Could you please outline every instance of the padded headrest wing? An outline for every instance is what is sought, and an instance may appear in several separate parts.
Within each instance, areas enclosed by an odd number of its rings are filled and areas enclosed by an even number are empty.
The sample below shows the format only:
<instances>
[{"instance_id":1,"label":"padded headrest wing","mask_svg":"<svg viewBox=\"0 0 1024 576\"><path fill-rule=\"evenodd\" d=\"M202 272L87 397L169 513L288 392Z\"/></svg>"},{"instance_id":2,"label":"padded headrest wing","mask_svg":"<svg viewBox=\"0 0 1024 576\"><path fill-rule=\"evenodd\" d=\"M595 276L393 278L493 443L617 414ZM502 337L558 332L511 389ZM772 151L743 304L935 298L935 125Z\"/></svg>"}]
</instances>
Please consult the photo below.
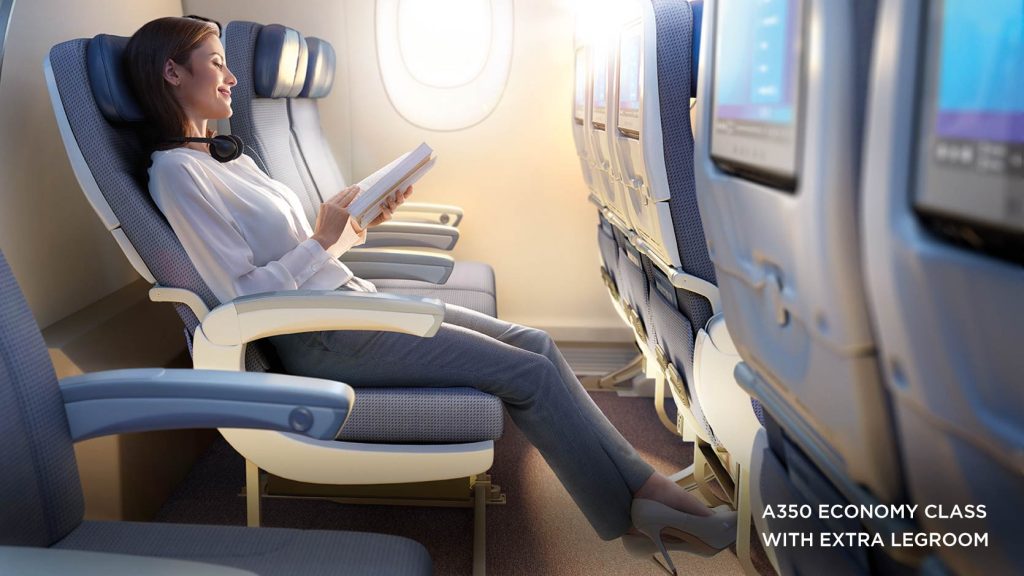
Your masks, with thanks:
<instances>
[{"instance_id":1,"label":"padded headrest wing","mask_svg":"<svg viewBox=\"0 0 1024 576\"><path fill-rule=\"evenodd\" d=\"M99 34L89 41L86 49L87 73L92 93L101 112L107 120L113 123L138 122L146 120L129 84L124 61L124 54L129 38L104 34Z\"/></svg>"},{"instance_id":2,"label":"padded headrest wing","mask_svg":"<svg viewBox=\"0 0 1024 576\"><path fill-rule=\"evenodd\" d=\"M298 96L304 85L308 63L308 52L305 39L296 30L277 24L271 24L260 28L256 43L253 65L254 89L258 96L269 98L289 98Z\"/></svg>"},{"instance_id":3,"label":"padded headrest wing","mask_svg":"<svg viewBox=\"0 0 1024 576\"><path fill-rule=\"evenodd\" d=\"M334 50L330 42L317 38L311 37L306 39L309 54L307 71L303 88L299 96L310 98L321 98L327 96L331 91L335 77L336 59Z\"/></svg>"}]
</instances>

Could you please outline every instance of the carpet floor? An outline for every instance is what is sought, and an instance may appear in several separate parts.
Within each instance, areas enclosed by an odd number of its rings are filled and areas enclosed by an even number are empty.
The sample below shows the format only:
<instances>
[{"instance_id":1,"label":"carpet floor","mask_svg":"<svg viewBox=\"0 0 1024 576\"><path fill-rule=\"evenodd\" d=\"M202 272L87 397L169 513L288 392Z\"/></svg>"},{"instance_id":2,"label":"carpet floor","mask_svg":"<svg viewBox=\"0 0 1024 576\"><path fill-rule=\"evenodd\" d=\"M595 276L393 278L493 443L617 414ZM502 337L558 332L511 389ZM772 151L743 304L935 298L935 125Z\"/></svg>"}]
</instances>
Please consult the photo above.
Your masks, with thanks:
<instances>
[{"instance_id":1,"label":"carpet floor","mask_svg":"<svg viewBox=\"0 0 1024 576\"><path fill-rule=\"evenodd\" d=\"M628 557L618 541L606 542L599 539L545 462L515 426L507 418L504 436L496 444L492 479L507 494L508 504L487 507L487 573L492 576L535 575L570 576L581 575L650 575L665 574L648 559ZM307 529L351 530L395 534L421 542L431 553L436 575L469 575L472 569L472 509L390 506L345 505L323 500L265 498L262 506L263 525ZM245 525L245 503L240 494L244 481L244 461L222 439L218 439L197 463L181 485L161 509L155 520L161 522ZM670 474L692 462L692 445L683 443L660 425L649 398L621 398L610 392L594 392L595 401L630 442L660 471ZM677 553L672 556L681 575L742 575L738 560L727 550L710 559Z\"/></svg>"}]
</instances>

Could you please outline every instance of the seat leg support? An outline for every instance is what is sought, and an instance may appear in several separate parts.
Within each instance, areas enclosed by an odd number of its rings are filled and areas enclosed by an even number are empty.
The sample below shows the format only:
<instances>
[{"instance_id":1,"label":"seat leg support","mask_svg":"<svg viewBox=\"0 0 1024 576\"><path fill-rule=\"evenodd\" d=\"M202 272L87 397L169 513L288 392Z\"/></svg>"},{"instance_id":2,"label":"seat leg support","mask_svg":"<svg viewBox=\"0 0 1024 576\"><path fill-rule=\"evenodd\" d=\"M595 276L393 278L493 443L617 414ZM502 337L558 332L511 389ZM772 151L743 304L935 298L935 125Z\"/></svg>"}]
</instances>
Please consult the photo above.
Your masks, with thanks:
<instances>
[{"instance_id":1,"label":"seat leg support","mask_svg":"<svg viewBox=\"0 0 1024 576\"><path fill-rule=\"evenodd\" d=\"M722 502L730 504L734 509L736 505L736 485L732 476L729 471L723 463L714 447L707 443L699 440L695 445L704 456L704 460L708 469L710 469L713 475L724 492L728 500Z\"/></svg>"},{"instance_id":2,"label":"seat leg support","mask_svg":"<svg viewBox=\"0 0 1024 576\"><path fill-rule=\"evenodd\" d=\"M473 576L486 576L486 509L489 495L492 486L490 476L486 474L480 474L476 478L473 488L474 500L474 526L473 549Z\"/></svg>"},{"instance_id":3,"label":"seat leg support","mask_svg":"<svg viewBox=\"0 0 1024 576\"><path fill-rule=\"evenodd\" d=\"M754 566L752 561L750 544L752 517L748 471L740 466L737 480L738 498L737 512L738 516L737 547L737 557L744 573L748 576L756 576L760 574Z\"/></svg>"},{"instance_id":4,"label":"seat leg support","mask_svg":"<svg viewBox=\"0 0 1024 576\"><path fill-rule=\"evenodd\" d=\"M246 496L247 526L252 527L260 527L260 512L262 485L260 470L256 464L246 459Z\"/></svg>"},{"instance_id":5,"label":"seat leg support","mask_svg":"<svg viewBox=\"0 0 1024 576\"><path fill-rule=\"evenodd\" d=\"M681 436L678 423L671 420L667 415L665 407L665 386L666 378L663 373L659 373L655 379L655 387L654 402L656 411L659 419L663 426L677 436Z\"/></svg>"},{"instance_id":6,"label":"seat leg support","mask_svg":"<svg viewBox=\"0 0 1024 576\"><path fill-rule=\"evenodd\" d=\"M639 354L626 365L619 369L601 378L598 382L599 388L614 388L617 384L628 381L642 373L644 368L644 358L643 354Z\"/></svg>"},{"instance_id":7,"label":"seat leg support","mask_svg":"<svg viewBox=\"0 0 1024 576\"><path fill-rule=\"evenodd\" d=\"M697 491L705 502L712 507L722 504L729 504L729 502L720 498L711 488L709 480L716 479L714 472L714 467L708 461L705 451L701 449L701 442L699 439L695 441L694 452L694 462L695 472L694 477Z\"/></svg>"}]
</instances>

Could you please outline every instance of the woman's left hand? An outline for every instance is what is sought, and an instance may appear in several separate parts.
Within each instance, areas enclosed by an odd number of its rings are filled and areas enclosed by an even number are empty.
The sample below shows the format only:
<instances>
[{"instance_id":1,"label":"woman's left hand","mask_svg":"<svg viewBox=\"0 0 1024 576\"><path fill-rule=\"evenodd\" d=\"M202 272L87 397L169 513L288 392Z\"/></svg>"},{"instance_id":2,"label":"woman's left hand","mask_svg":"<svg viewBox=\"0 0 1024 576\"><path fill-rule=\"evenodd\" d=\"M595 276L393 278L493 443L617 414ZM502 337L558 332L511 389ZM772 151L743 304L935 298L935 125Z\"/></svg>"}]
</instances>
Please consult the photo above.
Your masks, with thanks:
<instances>
[{"instance_id":1,"label":"woman's left hand","mask_svg":"<svg viewBox=\"0 0 1024 576\"><path fill-rule=\"evenodd\" d=\"M368 227L372 227L386 222L391 219L393 214L397 209L412 193L413 188L410 185L404 192L400 190L396 191L394 195L386 199L382 207L381 213L370 223Z\"/></svg>"}]
</instances>

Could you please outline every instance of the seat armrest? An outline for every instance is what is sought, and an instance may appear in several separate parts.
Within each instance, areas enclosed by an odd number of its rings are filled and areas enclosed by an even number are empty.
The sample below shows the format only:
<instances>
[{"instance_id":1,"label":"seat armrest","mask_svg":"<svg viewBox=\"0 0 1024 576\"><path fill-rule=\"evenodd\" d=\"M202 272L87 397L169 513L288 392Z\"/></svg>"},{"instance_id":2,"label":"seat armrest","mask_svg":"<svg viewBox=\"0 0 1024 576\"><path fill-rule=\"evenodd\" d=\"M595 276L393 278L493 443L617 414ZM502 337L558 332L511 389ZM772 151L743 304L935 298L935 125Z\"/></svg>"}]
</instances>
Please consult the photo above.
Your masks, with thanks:
<instances>
[{"instance_id":1,"label":"seat armrest","mask_svg":"<svg viewBox=\"0 0 1024 576\"><path fill-rule=\"evenodd\" d=\"M432 222L446 225L454 227L458 227L463 217L463 210L459 206L432 203L412 202L404 202L394 214L401 219L412 218L421 219L425 218Z\"/></svg>"},{"instance_id":2,"label":"seat armrest","mask_svg":"<svg viewBox=\"0 0 1024 576\"><path fill-rule=\"evenodd\" d=\"M217 307L206 316L199 330L210 343L221 346L233 346L276 335L323 330L369 330L398 332L424 337L434 336L444 318L444 305L436 299L402 296L390 294L337 291L283 291L242 297Z\"/></svg>"},{"instance_id":3,"label":"seat armrest","mask_svg":"<svg viewBox=\"0 0 1024 576\"><path fill-rule=\"evenodd\" d=\"M332 440L337 437L354 401L354 391L349 385L335 381L276 374L184 369L129 369L93 373L61 379L60 386L73 440L78 441L105 435L156 430L196 428L252 428L297 433L321 440Z\"/></svg>"},{"instance_id":4,"label":"seat armrest","mask_svg":"<svg viewBox=\"0 0 1024 576\"><path fill-rule=\"evenodd\" d=\"M30 547L0 546L0 565L5 576L37 576L43 574L73 574L77 576L135 576L143 573L149 576L179 576L185 574L197 576L256 576L253 572L227 566L156 557L49 548Z\"/></svg>"},{"instance_id":5,"label":"seat armrest","mask_svg":"<svg viewBox=\"0 0 1024 576\"><path fill-rule=\"evenodd\" d=\"M416 222L402 222L390 221L368 229L365 243L359 247L364 248L384 248L395 247L418 248L429 248L443 250L449 250L453 249L460 237L459 230L455 227L439 224Z\"/></svg>"},{"instance_id":6,"label":"seat armrest","mask_svg":"<svg viewBox=\"0 0 1024 576\"><path fill-rule=\"evenodd\" d=\"M193 335L193 361L196 368L228 370L245 370L246 344L259 339L277 335L329 330L361 330L399 332L422 337L432 337L440 327L444 317L444 304L435 299L400 296L391 294L344 291L284 291L245 296L217 307L208 314Z\"/></svg>"},{"instance_id":7,"label":"seat armrest","mask_svg":"<svg viewBox=\"0 0 1024 576\"><path fill-rule=\"evenodd\" d=\"M346 252L340 259L355 275L367 279L393 279L416 280L439 284L446 282L454 268L455 260L448 255L406 250L357 249Z\"/></svg>"}]
</instances>

